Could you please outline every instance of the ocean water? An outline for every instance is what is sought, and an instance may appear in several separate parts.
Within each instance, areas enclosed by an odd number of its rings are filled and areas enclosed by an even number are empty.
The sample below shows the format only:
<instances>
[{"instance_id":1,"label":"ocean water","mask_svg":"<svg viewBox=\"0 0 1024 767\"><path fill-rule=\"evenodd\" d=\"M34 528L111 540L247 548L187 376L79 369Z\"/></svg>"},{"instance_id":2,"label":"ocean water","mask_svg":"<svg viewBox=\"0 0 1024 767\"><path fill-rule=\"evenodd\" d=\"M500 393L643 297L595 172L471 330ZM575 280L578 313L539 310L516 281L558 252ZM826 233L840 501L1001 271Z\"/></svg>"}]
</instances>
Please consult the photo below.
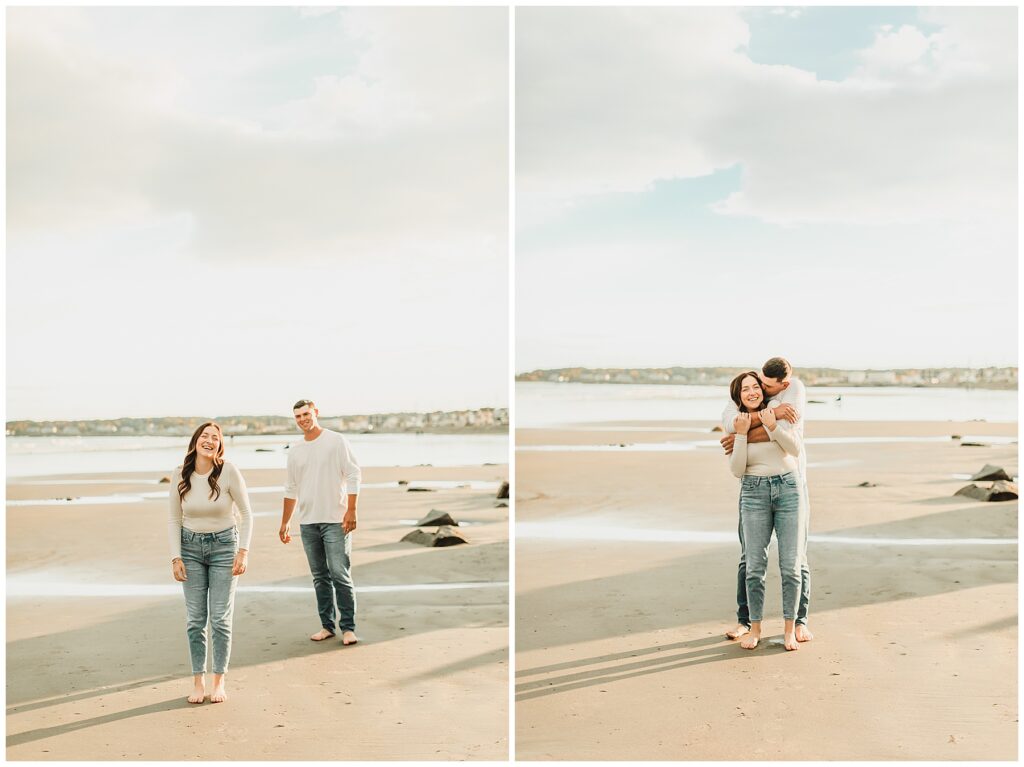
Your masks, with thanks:
<instances>
[{"instance_id":1,"label":"ocean water","mask_svg":"<svg viewBox=\"0 0 1024 767\"><path fill-rule=\"evenodd\" d=\"M539 428L616 421L718 420L728 400L728 392L725 386L519 382L516 386L515 419L517 428ZM990 422L1017 423L1017 392L975 389L878 387L840 388L808 387L808 408L805 417L810 420L865 421L961 421L982 420Z\"/></svg>"},{"instance_id":2,"label":"ocean water","mask_svg":"<svg viewBox=\"0 0 1024 767\"><path fill-rule=\"evenodd\" d=\"M188 442L188 437L115 436L107 437L6 437L6 468L8 477L27 477L63 474L145 471L170 473L182 461ZM347 435L357 460L364 467L413 466L423 465L454 466L508 463L509 441L507 435L359 434ZM242 469L284 468L288 455L285 446L302 438L297 436L241 436L227 440L224 456Z\"/></svg>"}]
</instances>

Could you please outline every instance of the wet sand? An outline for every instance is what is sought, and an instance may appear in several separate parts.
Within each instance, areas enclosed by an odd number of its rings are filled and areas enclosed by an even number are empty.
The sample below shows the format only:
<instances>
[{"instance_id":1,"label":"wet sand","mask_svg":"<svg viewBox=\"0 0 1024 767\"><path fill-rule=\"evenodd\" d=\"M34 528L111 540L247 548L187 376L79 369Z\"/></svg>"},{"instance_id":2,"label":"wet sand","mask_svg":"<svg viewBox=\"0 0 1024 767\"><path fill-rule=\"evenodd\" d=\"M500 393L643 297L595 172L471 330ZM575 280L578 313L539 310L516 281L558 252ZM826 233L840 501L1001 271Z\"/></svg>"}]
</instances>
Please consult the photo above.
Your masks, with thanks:
<instances>
[{"instance_id":1,"label":"wet sand","mask_svg":"<svg viewBox=\"0 0 1024 767\"><path fill-rule=\"evenodd\" d=\"M627 445L600 451L517 451L516 753L519 759L807 760L1017 759L1017 502L983 503L952 495L968 482L952 475L973 473L989 462L1017 472L1017 444L962 447L954 440L809 444L812 591L810 625L817 638L794 653L783 650L779 576L773 543L766 587L765 637L760 649L745 651L722 635L735 621L737 487L707 422L636 422L560 430L519 430L516 446ZM993 436L1016 437L1017 425L977 423L873 423L809 422L808 438ZM711 444L664 452L664 442Z\"/></svg>"},{"instance_id":2,"label":"wet sand","mask_svg":"<svg viewBox=\"0 0 1024 767\"><path fill-rule=\"evenodd\" d=\"M239 579L227 703L191 705L185 701L191 682L181 589L171 578L166 538L166 499L87 505L7 506L7 758L13 760L160 760L231 759L361 760L506 759L508 754L508 509L496 507L495 489L452 488L420 493L390 487L364 489L360 498L360 525L354 543L360 644L344 648L338 639L313 644L307 637L319 628L311 580L298 535L287 547L278 541L281 493L254 493L251 497L256 518L248 572ZM159 474L58 477L60 484L8 482L8 500L132 494L160 491ZM471 545L432 549L398 541L413 528L401 521L419 519L432 508L447 510L466 525ZM507 466L477 467L364 469L364 483L429 480L507 480ZM282 485L283 471L243 471L249 487ZM106 587L151 586L132 596L59 596L71 590L103 594ZM418 584L452 584L452 589L408 590Z\"/></svg>"}]
</instances>

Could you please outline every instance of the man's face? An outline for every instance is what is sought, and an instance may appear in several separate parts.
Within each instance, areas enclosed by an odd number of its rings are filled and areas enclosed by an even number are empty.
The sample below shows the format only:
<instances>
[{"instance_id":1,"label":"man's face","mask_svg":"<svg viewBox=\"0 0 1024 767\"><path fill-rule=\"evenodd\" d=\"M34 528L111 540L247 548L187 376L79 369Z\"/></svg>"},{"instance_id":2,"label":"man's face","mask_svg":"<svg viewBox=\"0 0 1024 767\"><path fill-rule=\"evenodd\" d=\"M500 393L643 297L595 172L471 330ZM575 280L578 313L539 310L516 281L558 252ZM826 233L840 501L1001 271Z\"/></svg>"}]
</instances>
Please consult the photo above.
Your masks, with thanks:
<instances>
[{"instance_id":1,"label":"man's face","mask_svg":"<svg viewBox=\"0 0 1024 767\"><path fill-rule=\"evenodd\" d=\"M318 410L307 405L293 411L295 420L300 429L305 433L313 431L317 428L317 424Z\"/></svg>"},{"instance_id":2,"label":"man's face","mask_svg":"<svg viewBox=\"0 0 1024 767\"><path fill-rule=\"evenodd\" d=\"M773 397L788 388L790 382L788 376L782 379L778 379L762 375L761 380L765 394L769 397Z\"/></svg>"}]
</instances>

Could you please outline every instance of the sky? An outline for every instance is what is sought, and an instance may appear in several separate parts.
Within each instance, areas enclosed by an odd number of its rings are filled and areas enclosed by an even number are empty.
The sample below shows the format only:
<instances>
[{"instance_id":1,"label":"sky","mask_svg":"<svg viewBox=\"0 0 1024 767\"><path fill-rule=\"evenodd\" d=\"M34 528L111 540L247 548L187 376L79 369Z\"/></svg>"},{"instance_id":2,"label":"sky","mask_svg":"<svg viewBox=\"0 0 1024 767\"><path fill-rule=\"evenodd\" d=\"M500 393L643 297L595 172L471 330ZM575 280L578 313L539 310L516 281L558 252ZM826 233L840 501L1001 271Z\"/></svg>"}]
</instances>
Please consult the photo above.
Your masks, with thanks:
<instances>
[{"instance_id":1,"label":"sky","mask_svg":"<svg viewBox=\"0 0 1024 767\"><path fill-rule=\"evenodd\" d=\"M508 405L508 12L502 8L10 8L7 17L7 419L41 419L289 413L294 400L313 397L325 414L473 408Z\"/></svg>"},{"instance_id":2,"label":"sky","mask_svg":"<svg viewBox=\"0 0 1024 767\"><path fill-rule=\"evenodd\" d=\"M798 367L868 368L1017 365L1017 11L1013 8L758 7L754 8L518 8L516 16L516 371L573 366L606 367L756 365L771 356L784 355Z\"/></svg>"}]
</instances>

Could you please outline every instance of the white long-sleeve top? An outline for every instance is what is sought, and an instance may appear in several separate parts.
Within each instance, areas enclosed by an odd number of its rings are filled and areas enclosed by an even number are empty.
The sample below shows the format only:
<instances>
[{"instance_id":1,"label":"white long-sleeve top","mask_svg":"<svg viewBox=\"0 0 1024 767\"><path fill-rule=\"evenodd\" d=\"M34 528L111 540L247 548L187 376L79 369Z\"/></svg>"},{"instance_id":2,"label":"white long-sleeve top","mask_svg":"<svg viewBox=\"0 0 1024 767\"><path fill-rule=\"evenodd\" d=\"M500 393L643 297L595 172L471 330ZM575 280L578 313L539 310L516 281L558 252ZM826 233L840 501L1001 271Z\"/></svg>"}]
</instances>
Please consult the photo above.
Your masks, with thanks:
<instances>
[{"instance_id":1,"label":"white long-sleeve top","mask_svg":"<svg viewBox=\"0 0 1024 767\"><path fill-rule=\"evenodd\" d=\"M804 445L804 425L807 402L806 389L802 381L795 377L791 377L789 386L770 400L769 407L773 408L781 404L789 404L796 410L799 417L795 425L780 420L780 424L784 423L791 427L800 444L800 451L797 457L798 469L801 475L805 477L807 460ZM735 403L730 400L724 410L722 416L722 426L726 433L735 433L734 421L739 412ZM755 443L752 447L768 443Z\"/></svg>"},{"instance_id":2,"label":"white long-sleeve top","mask_svg":"<svg viewBox=\"0 0 1024 767\"><path fill-rule=\"evenodd\" d=\"M332 523L342 523L347 495L358 495L361 478L361 471L347 439L339 433L323 429L316 439L309 441L304 440L290 445L288 452L286 482L283 496L287 499L297 499L295 518L299 524Z\"/></svg>"},{"instance_id":3,"label":"white long-sleeve top","mask_svg":"<svg viewBox=\"0 0 1024 767\"><path fill-rule=\"evenodd\" d=\"M245 482L239 470L226 460L217 482L221 492L216 499L210 498L209 471L205 474L193 473L191 477L191 488L183 500L179 500L178 485L182 478L182 466L177 467L172 477L169 489L169 541L172 558L181 557L180 541L182 528L201 533L217 532L238 525L239 533L239 548L248 550L251 542L253 519ZM238 512L237 521L235 513L236 507Z\"/></svg>"},{"instance_id":4,"label":"white long-sleeve top","mask_svg":"<svg viewBox=\"0 0 1024 767\"><path fill-rule=\"evenodd\" d=\"M795 426L784 421L778 421L774 430L766 429L770 439L767 443L748 443L746 435L736 434L733 451L730 457L730 469L735 476L740 477L745 475L760 476L771 476L800 471L797 458L801 452L801 441L797 434Z\"/></svg>"}]
</instances>

